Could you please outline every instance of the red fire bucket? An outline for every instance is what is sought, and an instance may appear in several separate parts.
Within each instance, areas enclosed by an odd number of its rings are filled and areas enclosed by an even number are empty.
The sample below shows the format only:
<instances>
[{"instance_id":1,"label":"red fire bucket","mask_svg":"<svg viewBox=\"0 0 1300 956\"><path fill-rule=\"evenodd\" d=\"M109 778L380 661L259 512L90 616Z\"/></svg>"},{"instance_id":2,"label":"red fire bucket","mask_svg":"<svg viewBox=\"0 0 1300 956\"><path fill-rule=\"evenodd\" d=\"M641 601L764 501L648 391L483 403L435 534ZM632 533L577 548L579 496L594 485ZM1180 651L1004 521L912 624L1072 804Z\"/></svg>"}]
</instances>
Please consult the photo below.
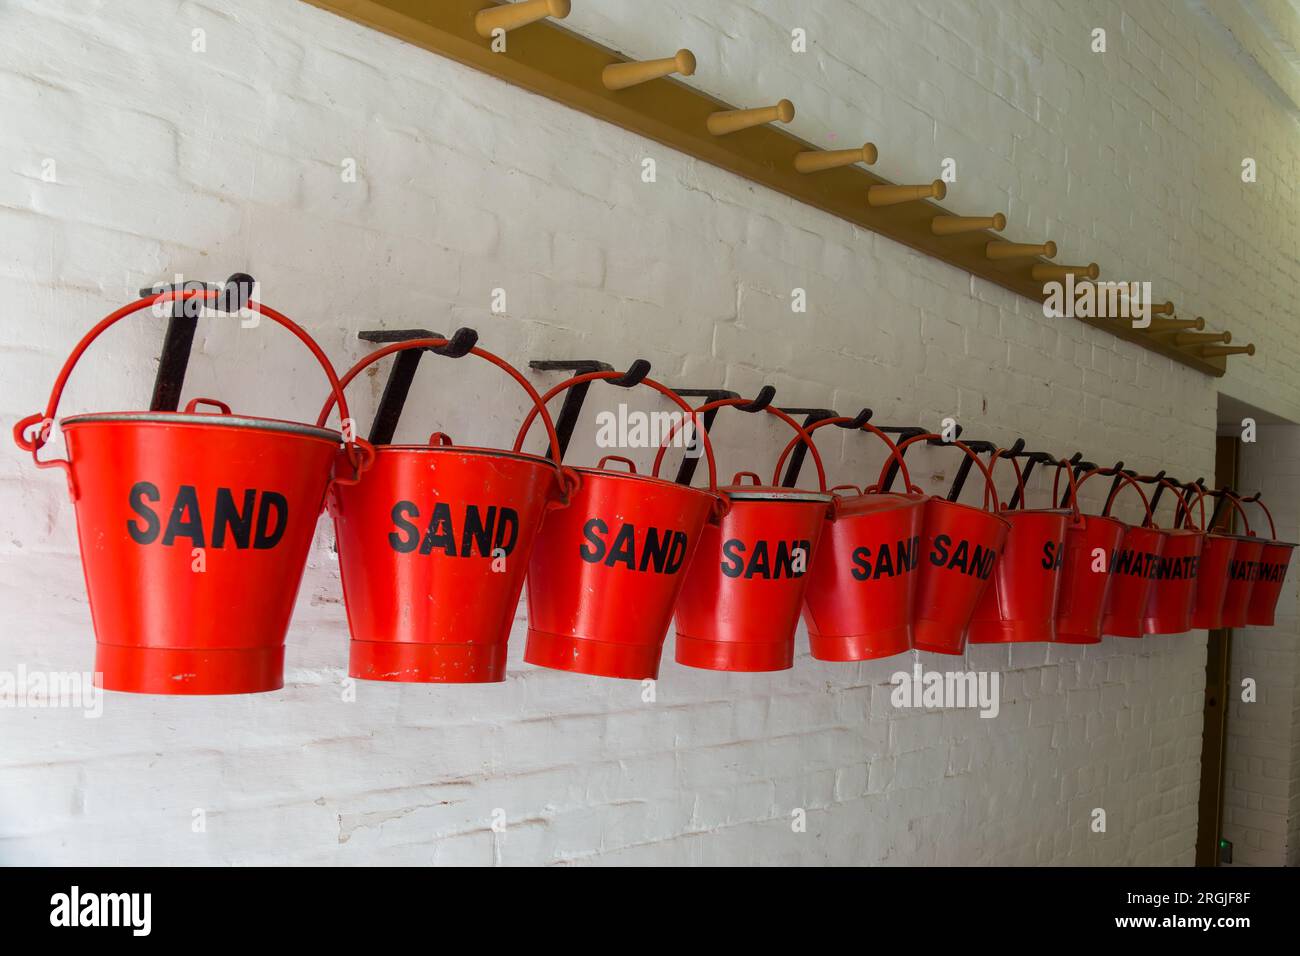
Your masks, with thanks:
<instances>
[{"instance_id":1,"label":"red fire bucket","mask_svg":"<svg viewBox=\"0 0 1300 956\"><path fill-rule=\"evenodd\" d=\"M1011 524L1000 558L995 563L992 579L977 605L969 627L969 640L973 643L1008 643L1049 642L1053 640L1067 533L1071 525L1083 526L1076 504L1070 509L1024 509L1026 494L1018 462L1012 458L1019 490L1020 509L1000 512ZM1010 456L1005 449L994 455L990 469L991 474L1000 458Z\"/></svg>"},{"instance_id":2,"label":"red fire bucket","mask_svg":"<svg viewBox=\"0 0 1300 956\"><path fill-rule=\"evenodd\" d=\"M717 523L706 523L676 606L676 661L687 666L714 670L756 672L789 669L793 664L795 636L808 578L834 498L826 490L823 462L804 430L786 413L770 405L763 409L788 424L811 449L819 478L819 491L779 487L780 462L771 486L762 486L759 477L750 471L736 474L732 485L721 489L730 502L730 511ZM695 409L697 417L726 406L741 407L752 403L740 398L713 401ZM661 445L655 465L657 475L666 448ZM750 479L753 484L741 484L742 477Z\"/></svg>"},{"instance_id":3,"label":"red fire bucket","mask_svg":"<svg viewBox=\"0 0 1300 956\"><path fill-rule=\"evenodd\" d=\"M1235 494L1226 488L1221 493L1234 507L1242 519L1247 534L1237 538L1237 546L1228 567L1228 582L1225 590L1219 626L1226 628L1244 627L1247 623L1249 605L1259 573L1265 542L1257 537L1251 529L1244 510Z\"/></svg>"},{"instance_id":4,"label":"red fire bucket","mask_svg":"<svg viewBox=\"0 0 1300 956\"><path fill-rule=\"evenodd\" d=\"M991 500L993 511L988 511L950 500L959 489L954 485L948 499L930 496L925 504L920 565L913 603L914 646L918 649L957 655L964 651L971 618L991 579L1010 530L1010 523L998 513L1001 507L989 470L974 451L960 441L947 442L962 450L983 473L986 483L986 506ZM908 438L896 446L901 454L911 443L941 438L933 433ZM887 462L878 484L883 483L888 467Z\"/></svg>"},{"instance_id":5,"label":"red fire bucket","mask_svg":"<svg viewBox=\"0 0 1300 956\"><path fill-rule=\"evenodd\" d=\"M300 423L235 415L222 402L194 398L182 412L117 412L79 415L61 420L69 458L43 461L36 456L48 437L65 383L84 351L106 329L125 317L160 302L199 297L208 302L220 294L216 289L152 295L118 309L99 322L77 345L60 371L45 411L21 420L14 428L15 441L43 467L63 467L76 510L79 539L97 644L97 683L108 690L162 694L224 694L269 691L283 687L284 641L317 520L330 485L354 482L371 458L367 443L343 440L340 432ZM321 349L303 329L272 308L250 301L247 306L290 330L320 362L341 409L346 409L336 373ZM220 413L199 413L200 402L218 408ZM335 476L335 469L347 466L350 476Z\"/></svg>"},{"instance_id":6,"label":"red fire bucket","mask_svg":"<svg viewBox=\"0 0 1300 956\"><path fill-rule=\"evenodd\" d=\"M1215 629L1223 627L1223 609L1229 583L1230 570L1240 543L1246 539L1233 535L1207 530L1201 554L1192 607L1192 624L1194 628ZM1199 488L1198 503L1202 502L1206 492ZM1207 524L1207 529L1212 528L1216 522L1212 518Z\"/></svg>"},{"instance_id":7,"label":"red fire bucket","mask_svg":"<svg viewBox=\"0 0 1300 956\"><path fill-rule=\"evenodd\" d=\"M1094 644L1101 642L1103 618L1113 581L1112 567L1113 559L1125 536L1127 527L1123 522L1107 515L1082 514L1067 527L1055 623L1055 641L1059 643ZM1074 503L1077 509L1078 484L1068 462L1058 463L1057 480L1063 466L1070 482L1066 500ZM1085 479L1099 470L1095 469L1084 475ZM1053 499L1059 487L1054 481Z\"/></svg>"},{"instance_id":8,"label":"red fire bucket","mask_svg":"<svg viewBox=\"0 0 1300 956\"><path fill-rule=\"evenodd\" d=\"M583 479L568 507L548 512L537 537L527 579L529 629L524 660L541 666L600 676L641 679L657 677L663 643L688 566L710 516L725 513L726 501L717 491L715 461L706 431L695 429L702 439L710 475L709 492L638 474L632 462L619 456L605 456L595 468L577 468ZM541 396L543 405L568 388L591 381L620 379L624 373L610 371L579 374ZM688 404L664 385L647 378L642 382L672 400L693 422L695 414ZM628 465L627 474L603 470L609 460ZM517 451L535 415L530 412L515 443Z\"/></svg>"},{"instance_id":9,"label":"red fire bucket","mask_svg":"<svg viewBox=\"0 0 1300 956\"><path fill-rule=\"evenodd\" d=\"M554 459L498 449L454 445L447 436L436 432L425 445L376 445L375 463L362 482L336 489L330 498L351 638L349 675L368 680L462 683L499 682L505 680L508 637L536 536L547 508L563 504L578 482L577 472L558 467L559 447L552 420L532 385L513 366L488 351L473 347L469 351L504 370L526 391L543 420ZM340 379L343 389L368 366L393 353L413 349L446 350L448 339L426 337L386 346L360 360ZM317 421L323 425L334 403L330 398Z\"/></svg>"},{"instance_id":10,"label":"red fire bucket","mask_svg":"<svg viewBox=\"0 0 1300 956\"><path fill-rule=\"evenodd\" d=\"M1146 634L1177 634L1189 631L1192 626L1192 605L1199 569L1200 556L1205 540L1203 529L1204 509L1202 503L1202 528L1191 527L1191 509L1183 497L1182 489L1167 479L1160 478L1160 487L1172 491L1177 501L1174 527L1160 531L1164 540L1157 566L1156 576L1149 595L1143 625Z\"/></svg>"},{"instance_id":11,"label":"red fire bucket","mask_svg":"<svg viewBox=\"0 0 1300 956\"><path fill-rule=\"evenodd\" d=\"M1296 544L1278 541L1275 525L1270 511L1257 494L1241 500L1258 504L1264 511L1270 526L1270 540L1264 542L1259 562L1260 568L1247 609L1246 625L1267 627L1274 625L1275 611L1285 582L1288 569Z\"/></svg>"},{"instance_id":12,"label":"red fire bucket","mask_svg":"<svg viewBox=\"0 0 1300 956\"><path fill-rule=\"evenodd\" d=\"M812 656L818 660L844 662L884 658L912 648L912 608L919 568L926 495L911 483L910 475L891 438L869 422L857 427L882 439L902 474L907 494L880 493L875 485L863 492L852 486L838 486L832 491L851 490L855 493L839 498L833 519L828 518L816 562L812 565L805 594L804 613ZM851 425L854 420L844 416L820 420L807 427L809 433L828 425ZM788 444L778 465L778 473L798 440Z\"/></svg>"},{"instance_id":13,"label":"red fire bucket","mask_svg":"<svg viewBox=\"0 0 1300 956\"><path fill-rule=\"evenodd\" d=\"M1136 480L1125 471L1113 469L1096 469L1088 474L1114 475L1122 485L1132 487L1141 497L1146 515L1142 526L1127 525L1121 544L1110 561L1111 584L1101 628L1105 634L1130 638L1143 637L1146 611L1165 539L1160 529L1154 525L1148 498ZM1102 514L1108 516L1120 488L1118 484L1108 495Z\"/></svg>"}]
</instances>

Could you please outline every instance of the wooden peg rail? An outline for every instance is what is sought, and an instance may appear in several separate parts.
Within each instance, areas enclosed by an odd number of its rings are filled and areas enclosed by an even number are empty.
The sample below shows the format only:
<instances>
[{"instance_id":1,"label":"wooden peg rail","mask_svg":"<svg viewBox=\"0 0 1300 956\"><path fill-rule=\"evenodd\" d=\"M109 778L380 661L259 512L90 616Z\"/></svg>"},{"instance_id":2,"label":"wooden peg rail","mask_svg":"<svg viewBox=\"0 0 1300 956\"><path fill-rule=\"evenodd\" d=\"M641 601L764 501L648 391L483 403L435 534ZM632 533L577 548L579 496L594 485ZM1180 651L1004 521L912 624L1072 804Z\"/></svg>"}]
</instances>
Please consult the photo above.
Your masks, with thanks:
<instances>
[{"instance_id":1,"label":"wooden peg rail","mask_svg":"<svg viewBox=\"0 0 1300 956\"><path fill-rule=\"evenodd\" d=\"M889 238L1039 303L1047 297L1042 283L1073 274L1076 282L1100 275L1097 266L1059 266L1037 257L990 258L989 245L1004 242L1005 216L965 217L937 205L945 194L934 186L898 186L871 172L866 150L823 150L777 125L794 116L788 100L759 110L739 109L677 79L673 74L691 75L682 51L671 59L637 62L565 28L556 21L568 15L571 0L519 0L511 4L487 0L441 0L432 4L407 0L303 0L311 4L472 67L731 172ZM1112 318L1077 319L1211 375L1223 375L1228 355L1253 354L1245 346L1211 345L1179 346L1171 337ZM509 34L505 52L493 52L492 31L505 30ZM1173 316L1173 305L1166 302L1156 316Z\"/></svg>"}]
</instances>

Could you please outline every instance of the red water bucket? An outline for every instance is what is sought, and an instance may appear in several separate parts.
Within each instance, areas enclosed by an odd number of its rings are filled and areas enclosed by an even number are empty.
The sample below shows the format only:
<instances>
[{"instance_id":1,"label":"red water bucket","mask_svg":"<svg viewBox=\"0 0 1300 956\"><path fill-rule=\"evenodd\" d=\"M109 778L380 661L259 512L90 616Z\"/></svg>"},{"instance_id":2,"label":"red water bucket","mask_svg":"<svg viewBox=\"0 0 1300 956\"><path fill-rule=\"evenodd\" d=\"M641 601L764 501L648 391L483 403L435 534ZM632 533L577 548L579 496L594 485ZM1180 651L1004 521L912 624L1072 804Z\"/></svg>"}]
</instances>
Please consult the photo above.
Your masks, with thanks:
<instances>
[{"instance_id":1,"label":"red water bucket","mask_svg":"<svg viewBox=\"0 0 1300 956\"><path fill-rule=\"evenodd\" d=\"M1146 514L1143 526L1127 525L1121 544L1110 560L1111 585L1102 621L1102 633L1129 638L1143 637L1146 611L1165 539L1160 529L1154 525L1148 498L1134 478L1120 469L1098 469L1088 474L1117 475L1123 485L1132 487L1141 497ZM1108 496L1102 513L1108 517L1119 488L1115 487Z\"/></svg>"},{"instance_id":2,"label":"red water bucket","mask_svg":"<svg viewBox=\"0 0 1300 956\"><path fill-rule=\"evenodd\" d=\"M928 497L925 504L920 565L913 603L914 646L918 649L957 655L964 651L971 618L991 579L1010 530L1010 523L998 513L1001 507L989 470L974 451L960 441L945 442L962 450L983 473L986 483L986 505L990 500L994 510L989 511L935 496ZM910 437L897 445L899 453L915 442L941 438L933 433ZM888 461L878 483L883 484L888 468Z\"/></svg>"},{"instance_id":3,"label":"red water bucket","mask_svg":"<svg viewBox=\"0 0 1300 956\"><path fill-rule=\"evenodd\" d=\"M1113 582L1112 566L1114 556L1121 546L1128 526L1109 515L1092 515L1080 513L1077 521L1071 522L1066 531L1064 555L1061 566L1061 580L1056 611L1054 640L1059 643L1094 644L1101 642L1103 617ZM1063 466L1071 485L1066 500L1074 503L1077 509L1078 484L1067 462L1058 463L1057 479ZM1054 481L1053 500L1058 489ZM1084 478L1100 470L1094 468Z\"/></svg>"},{"instance_id":4,"label":"red water bucket","mask_svg":"<svg viewBox=\"0 0 1300 956\"><path fill-rule=\"evenodd\" d=\"M1237 546L1228 567L1228 578L1220 618L1220 627L1229 628L1243 627L1247 624L1249 603L1258 577L1265 542L1257 537L1251 529L1244 510L1235 494L1226 488L1221 493L1234 507L1242 519L1246 534L1237 538Z\"/></svg>"},{"instance_id":5,"label":"red water bucket","mask_svg":"<svg viewBox=\"0 0 1300 956\"><path fill-rule=\"evenodd\" d=\"M529 627L524 660L541 666L600 676L641 679L657 677L663 643L688 566L710 516L725 513L726 499L718 494L714 458L706 431L695 429L702 438L709 469L710 491L703 491L650 476L636 475L634 463L619 456L605 456L595 468L577 468L583 479L568 507L548 512L537 537L527 579ZM608 370L575 376L541 396L543 405L568 388L591 381L620 379L624 373ZM694 411L670 389L648 378L642 382L669 398L694 422ZM620 461L630 469L624 473L603 470L607 461ZM517 451L536 413L530 412L514 445Z\"/></svg>"},{"instance_id":6,"label":"red water bucket","mask_svg":"<svg viewBox=\"0 0 1300 956\"><path fill-rule=\"evenodd\" d=\"M1199 569L1200 556L1204 543L1204 509L1202 503L1202 528L1186 527L1191 521L1191 510L1177 485L1167 479L1159 478L1161 487L1173 492L1177 502L1173 527L1161 531L1164 540L1144 616L1143 629L1145 634L1177 634L1189 631L1192 626L1192 605Z\"/></svg>"},{"instance_id":7,"label":"red water bucket","mask_svg":"<svg viewBox=\"0 0 1300 956\"><path fill-rule=\"evenodd\" d=\"M676 605L676 661L687 666L714 670L756 672L789 669L793 664L795 636L807 582L834 497L826 491L823 462L804 430L786 413L770 405L763 409L788 424L811 449L819 480L819 491L779 487L780 463L770 486L762 486L757 474L741 471L723 491L731 507L718 523L706 523ZM726 406L741 407L751 400L737 398L710 402L695 409L697 417ZM654 466L657 474L666 448L662 444ZM741 484L742 477L750 479L753 484Z\"/></svg>"},{"instance_id":8,"label":"red water bucket","mask_svg":"<svg viewBox=\"0 0 1300 956\"><path fill-rule=\"evenodd\" d=\"M117 412L79 415L61 420L69 458L43 461L36 456L48 437L65 383L84 351L103 331L130 314L177 299L216 299L217 289L152 295L118 309L99 322L76 346L59 373L45 411L21 420L14 428L15 441L43 467L63 467L73 501L97 646L96 683L108 690L162 694L231 694L274 690L283 686L284 640L315 528L329 485L354 482L371 458L368 444L351 440L344 446L340 432L306 424L232 414L228 406L210 399L193 399L182 412ZM319 362L342 409L347 413L336 372L320 348L303 329L272 308L250 301L246 305L294 333ZM219 413L199 413L199 403L215 406ZM345 465L352 474L340 477L333 472Z\"/></svg>"},{"instance_id":9,"label":"red water bucket","mask_svg":"<svg viewBox=\"0 0 1300 956\"><path fill-rule=\"evenodd\" d=\"M377 445L374 465L360 483L336 489L330 497L351 640L349 675L362 679L407 682L481 683L505 680L508 638L538 529L548 508L564 503L579 480L575 471L558 467L559 445L552 420L534 387L509 363L481 348L468 350L502 369L526 391L543 420L554 459L512 451L455 445L447 436L436 432L427 444ZM360 360L340 379L343 389L368 366L392 353L414 349L445 350L450 340L427 337L386 346ZM323 425L334 403L330 398L317 421Z\"/></svg>"},{"instance_id":10,"label":"red water bucket","mask_svg":"<svg viewBox=\"0 0 1300 956\"><path fill-rule=\"evenodd\" d=\"M1276 607L1284 586L1288 569L1296 544L1278 541L1275 525L1270 511L1257 494L1243 500L1258 504L1264 511L1270 527L1270 540L1264 542L1260 560L1260 570L1251 595L1247 610L1247 625L1268 627L1274 624Z\"/></svg>"},{"instance_id":11,"label":"red water bucket","mask_svg":"<svg viewBox=\"0 0 1300 956\"><path fill-rule=\"evenodd\" d=\"M1053 639L1068 528L1082 524L1076 503L1071 509L1024 509L1026 494L1018 462L1012 458L1019 491L1020 509L1000 512L1011 525L1001 555L995 564L992 579L977 605L969 627L969 640L973 643L1008 643L1049 642ZM1005 449L995 454L990 467L990 476L1000 458L1010 456Z\"/></svg>"},{"instance_id":12,"label":"red water bucket","mask_svg":"<svg viewBox=\"0 0 1300 956\"><path fill-rule=\"evenodd\" d=\"M803 616L808 629L811 655L818 660L845 662L884 658L912 648L912 608L919 568L926 495L911 483L910 475L891 438L868 422L858 426L882 439L902 474L907 494L880 493L874 485L863 492L852 486L837 486L833 491L852 490L855 494L839 497L833 521L828 518L816 561L812 565L805 593ZM837 417L817 421L806 429L810 433L824 426L850 424L854 419ZM791 441L778 464L778 473L798 440Z\"/></svg>"},{"instance_id":13,"label":"red water bucket","mask_svg":"<svg viewBox=\"0 0 1300 956\"><path fill-rule=\"evenodd\" d=\"M1241 540L1238 536L1211 530L1215 522L1211 520L1208 524L1200 558L1192 606L1192 624L1193 628L1216 629L1223 626L1223 608L1229 582L1230 569ZM1203 502L1206 492L1198 488L1198 503Z\"/></svg>"}]
</instances>

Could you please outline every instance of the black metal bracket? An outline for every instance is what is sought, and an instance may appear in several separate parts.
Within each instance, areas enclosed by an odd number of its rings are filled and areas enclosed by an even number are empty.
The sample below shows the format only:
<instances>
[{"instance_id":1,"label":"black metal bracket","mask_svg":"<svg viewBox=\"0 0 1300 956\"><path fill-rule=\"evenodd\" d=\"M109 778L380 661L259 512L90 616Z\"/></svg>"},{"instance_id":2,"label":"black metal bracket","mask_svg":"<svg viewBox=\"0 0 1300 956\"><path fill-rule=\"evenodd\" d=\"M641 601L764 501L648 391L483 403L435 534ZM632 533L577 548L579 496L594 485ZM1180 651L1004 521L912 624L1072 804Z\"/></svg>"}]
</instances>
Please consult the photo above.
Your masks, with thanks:
<instances>
[{"instance_id":1,"label":"black metal bracket","mask_svg":"<svg viewBox=\"0 0 1300 956\"><path fill-rule=\"evenodd\" d=\"M844 418L836 410L825 408L786 407L781 410L792 416L804 415L802 427L806 429L818 422L831 418ZM808 451L809 450L801 440L795 446L791 453L786 472L781 481L782 487L795 487ZM873 414L872 408L864 408L850 422L838 422L837 426L845 429L856 430L869 421Z\"/></svg>"},{"instance_id":2,"label":"black metal bracket","mask_svg":"<svg viewBox=\"0 0 1300 956\"><path fill-rule=\"evenodd\" d=\"M1061 463L1068 465L1073 470L1073 477L1076 481L1085 472L1097 469L1098 465L1094 462L1084 460L1081 452L1076 451L1070 458ZM1059 504L1059 508L1068 508L1070 500L1070 487L1068 482Z\"/></svg>"},{"instance_id":3,"label":"black metal bracket","mask_svg":"<svg viewBox=\"0 0 1300 956\"><path fill-rule=\"evenodd\" d=\"M1024 447L1025 443L1023 439L1018 439L1011 448L1007 449L1001 457L1012 458L1025 458L1025 463L1020 473L1020 477L1008 503L1008 509L1014 509L1020 506L1022 500L1021 489L1027 484L1036 465L1040 463L1058 464L1058 460L1052 454L1042 451L1027 451Z\"/></svg>"},{"instance_id":4,"label":"black metal bracket","mask_svg":"<svg viewBox=\"0 0 1300 956\"><path fill-rule=\"evenodd\" d=\"M559 446L560 459L563 460L590 387L591 382L585 382L567 389L559 416L554 420ZM579 359L575 360L531 360L528 367L535 371L568 371L574 376L595 372L606 372L615 370L612 365L598 360ZM649 374L652 365L646 360L637 358L629 367L626 373L618 378L608 380L610 384L629 388L641 383ZM546 456L551 457L552 452L548 449Z\"/></svg>"},{"instance_id":5,"label":"black metal bracket","mask_svg":"<svg viewBox=\"0 0 1300 956\"><path fill-rule=\"evenodd\" d=\"M256 283L252 276L245 273L234 273L221 285L194 280L168 284L160 283L139 290L140 297L145 298L167 292L183 292L192 290L215 291L223 292L211 304L202 298L176 299L171 302L171 315L165 332L150 405L151 411L174 411L178 408L199 317L203 309L208 308L229 313L239 312L251 298Z\"/></svg>"},{"instance_id":6,"label":"black metal bracket","mask_svg":"<svg viewBox=\"0 0 1300 956\"><path fill-rule=\"evenodd\" d=\"M958 501L970 472L974 465L974 457L964 454L951 488L947 497L947 501L954 502ZM961 440L973 453L995 456L999 449L995 444L987 441L971 439L960 439L960 426L958 426L956 437ZM952 443L940 440L932 439L926 443L933 445L949 445ZM1019 440L1022 448L1024 440Z\"/></svg>"},{"instance_id":7,"label":"black metal bracket","mask_svg":"<svg viewBox=\"0 0 1300 956\"><path fill-rule=\"evenodd\" d=\"M398 353L387 380L367 439L374 445L385 445L391 443L424 349L410 349ZM388 344L424 338L446 338L440 333L424 329L407 329L403 330L366 330L358 333L358 339L376 344Z\"/></svg>"},{"instance_id":8,"label":"black metal bracket","mask_svg":"<svg viewBox=\"0 0 1300 956\"><path fill-rule=\"evenodd\" d=\"M739 393L725 389L695 388L672 389L681 397L704 398L703 404L709 404L719 400L739 398ZM699 456L687 454L681 461L676 479L677 484L689 485L693 479L699 463ZM710 431L720 409L711 409L703 414L701 426L706 433Z\"/></svg>"},{"instance_id":9,"label":"black metal bracket","mask_svg":"<svg viewBox=\"0 0 1300 956\"><path fill-rule=\"evenodd\" d=\"M896 444L902 444L910 439L927 433L928 429L918 426L902 426L878 425L879 430L887 434L897 434ZM887 468L885 478L879 490L886 493L890 491L899 472L899 463L897 459L891 456ZM900 452L899 457L905 457L909 447ZM960 425L956 431L960 435Z\"/></svg>"}]
</instances>

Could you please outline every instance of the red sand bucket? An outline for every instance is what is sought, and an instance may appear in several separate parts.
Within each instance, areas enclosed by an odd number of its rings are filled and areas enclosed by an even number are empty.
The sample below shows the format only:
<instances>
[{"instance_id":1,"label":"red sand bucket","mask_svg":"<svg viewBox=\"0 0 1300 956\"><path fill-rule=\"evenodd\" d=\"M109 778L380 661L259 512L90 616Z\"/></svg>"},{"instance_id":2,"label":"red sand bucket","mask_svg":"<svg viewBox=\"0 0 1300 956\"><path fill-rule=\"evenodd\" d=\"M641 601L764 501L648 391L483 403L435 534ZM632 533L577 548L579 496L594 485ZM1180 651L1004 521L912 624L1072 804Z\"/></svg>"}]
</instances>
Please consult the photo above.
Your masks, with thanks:
<instances>
[{"instance_id":1,"label":"red sand bucket","mask_svg":"<svg viewBox=\"0 0 1300 956\"><path fill-rule=\"evenodd\" d=\"M695 429L702 438L709 469L709 492L638 474L631 460L608 455L594 468L577 468L583 479L568 507L548 512L537 537L527 579L529 627L524 660L540 666L601 676L635 679L656 678L664 640L687 569L711 514L722 515L727 504L717 491L715 462L707 431ZM591 381L622 379L622 371L585 372L560 384L541 397L543 405L568 388ZM692 408L666 386L647 378L641 382L667 396L694 422ZM627 474L603 470L608 461L618 461L630 467ZM528 415L514 446L518 450L536 413Z\"/></svg>"},{"instance_id":2,"label":"red sand bucket","mask_svg":"<svg viewBox=\"0 0 1300 956\"><path fill-rule=\"evenodd\" d=\"M436 432L425 445L377 445L375 463L362 482L335 490L331 503L351 639L349 675L362 679L404 682L481 683L505 680L507 643L537 531L548 508L563 504L579 480L575 471L558 467L559 444L550 416L533 386L509 363L478 347L468 351L505 371L526 391L542 418L554 458L494 449L454 445L447 436ZM391 354L415 348L446 352L449 339L426 337L387 346L361 359L340 379L343 389L368 366ZM334 403L330 398L317 421L323 425Z\"/></svg>"},{"instance_id":3,"label":"red sand bucket","mask_svg":"<svg viewBox=\"0 0 1300 956\"><path fill-rule=\"evenodd\" d=\"M1161 532L1164 540L1157 566L1156 576L1149 595L1143 623L1144 632L1148 634L1178 634L1192 629L1192 604L1198 575L1200 555L1204 544L1204 508L1202 503L1202 527L1187 527L1191 520L1191 510L1177 485L1165 478L1159 478L1160 488L1172 491L1177 499L1174 526Z\"/></svg>"},{"instance_id":4,"label":"red sand bucket","mask_svg":"<svg viewBox=\"0 0 1300 956\"><path fill-rule=\"evenodd\" d=\"M1140 495L1146 514L1142 526L1127 525L1121 544L1110 560L1111 585L1102 622L1102 633L1129 638L1143 637L1146 609L1165 539L1161 531L1153 522L1149 500L1136 480L1125 471L1112 469L1095 469L1079 481L1080 485L1093 474L1115 475L1122 485L1131 487ZM1102 514L1108 516L1120 488L1117 484L1108 495Z\"/></svg>"},{"instance_id":5,"label":"red sand bucket","mask_svg":"<svg viewBox=\"0 0 1300 956\"><path fill-rule=\"evenodd\" d=\"M918 649L956 655L964 652L971 617L991 579L1010 530L1010 523L998 513L1001 507L989 470L974 451L960 441L945 442L962 450L983 473L986 484L986 504L991 500L993 511L985 510L951 500L959 490L955 484L947 499L931 495L925 504L920 565L913 603L914 646ZM912 443L941 438L933 433L908 438L897 446L900 453ZM888 467L887 461L878 484L883 484Z\"/></svg>"},{"instance_id":6,"label":"red sand bucket","mask_svg":"<svg viewBox=\"0 0 1300 956\"><path fill-rule=\"evenodd\" d=\"M1192 624L1194 628L1215 629L1223 627L1223 608L1229 582L1230 569L1240 543L1243 539L1237 536L1207 529L1199 563L1198 575L1193 597ZM1204 489L1197 489L1199 493L1198 502L1202 501L1205 495ZM1209 529L1214 526L1215 522L1212 518L1208 524Z\"/></svg>"},{"instance_id":7,"label":"red sand bucket","mask_svg":"<svg viewBox=\"0 0 1300 956\"><path fill-rule=\"evenodd\" d=\"M770 405L763 409L788 424L812 452L819 480L819 491L780 487L780 462L770 486L763 486L754 472L738 472L731 485L721 489L730 502L730 511L717 523L706 523L676 605L676 662L709 670L756 672L783 670L792 667L796 632L808 578L835 497L827 492L822 460L805 431L786 413ZM753 402L737 397L710 402L695 409L698 416L726 406L741 407ZM661 446L654 466L657 475L666 447ZM741 484L741 478L750 478L753 484Z\"/></svg>"},{"instance_id":8,"label":"red sand bucket","mask_svg":"<svg viewBox=\"0 0 1300 956\"><path fill-rule=\"evenodd\" d=\"M1019 491L1020 509L1002 510L1001 515L1011 523L1000 557L995 564L991 582L977 605L969 627L969 641L973 643L1008 643L1049 642L1054 640L1054 630L1067 533L1070 526L1082 524L1076 502L1071 509L1024 509L1026 494L1018 462L1012 458ZM990 469L991 474L1000 458L1010 456L1005 449L994 455Z\"/></svg>"},{"instance_id":9,"label":"red sand bucket","mask_svg":"<svg viewBox=\"0 0 1300 956\"><path fill-rule=\"evenodd\" d=\"M1067 528L1055 622L1055 641L1059 643L1094 644L1101 642L1103 618L1113 580L1112 569L1113 557L1121 546L1127 527L1122 521L1106 515L1081 514ZM1078 503L1078 484L1068 462L1058 463L1057 480L1063 466L1071 483L1065 500ZM1054 480L1053 499L1058 490Z\"/></svg>"},{"instance_id":10,"label":"red sand bucket","mask_svg":"<svg viewBox=\"0 0 1300 956\"><path fill-rule=\"evenodd\" d=\"M60 371L45 411L24 419L14 427L14 439L43 467L63 467L73 501L95 634L97 683L108 690L162 694L225 694L269 691L283 687L284 642L315 527L330 485L354 482L371 458L368 444L351 440L345 447L340 432L300 423L235 415L221 402L194 398L182 412L120 412L79 415L61 421L69 458L41 461L36 455L47 439L65 383L84 351L105 330L123 318L158 303L191 298L216 299L217 289L157 294L126 305L101 320L77 345ZM324 370L337 402L347 415L336 372L320 348L303 329L272 308L250 301L247 306L287 328L308 348ZM220 413L198 413L200 402L217 407ZM341 478L333 472L345 465L352 474Z\"/></svg>"},{"instance_id":11,"label":"red sand bucket","mask_svg":"<svg viewBox=\"0 0 1300 956\"><path fill-rule=\"evenodd\" d=\"M1247 609L1246 625L1268 627L1274 624L1276 607L1284 586L1288 569L1296 544L1278 541L1274 522L1270 511L1257 494L1241 500L1258 504L1264 511L1270 527L1270 540L1264 542L1259 562L1260 570Z\"/></svg>"},{"instance_id":12,"label":"red sand bucket","mask_svg":"<svg viewBox=\"0 0 1300 956\"><path fill-rule=\"evenodd\" d=\"M828 517L816 560L812 565L805 593L803 616L808 629L811 655L818 660L844 662L884 658L912 648L912 606L918 574L926 495L914 485L892 439L868 422L858 426L883 440L900 469L907 494L880 493L874 485L863 492L852 486L838 486L832 491L853 490L854 495L839 497L833 519ZM810 435L822 426L851 424L855 419L836 417L817 421L806 429ZM778 474L799 439L791 440L777 465Z\"/></svg>"},{"instance_id":13,"label":"red sand bucket","mask_svg":"<svg viewBox=\"0 0 1300 956\"><path fill-rule=\"evenodd\" d=\"M1247 534L1238 537L1237 544L1228 568L1228 583L1225 590L1219 626L1226 628L1244 627L1247 623L1249 604L1259 573L1265 542L1257 537L1251 529L1244 510L1235 494L1225 488L1220 494L1233 505L1242 519Z\"/></svg>"}]
</instances>

